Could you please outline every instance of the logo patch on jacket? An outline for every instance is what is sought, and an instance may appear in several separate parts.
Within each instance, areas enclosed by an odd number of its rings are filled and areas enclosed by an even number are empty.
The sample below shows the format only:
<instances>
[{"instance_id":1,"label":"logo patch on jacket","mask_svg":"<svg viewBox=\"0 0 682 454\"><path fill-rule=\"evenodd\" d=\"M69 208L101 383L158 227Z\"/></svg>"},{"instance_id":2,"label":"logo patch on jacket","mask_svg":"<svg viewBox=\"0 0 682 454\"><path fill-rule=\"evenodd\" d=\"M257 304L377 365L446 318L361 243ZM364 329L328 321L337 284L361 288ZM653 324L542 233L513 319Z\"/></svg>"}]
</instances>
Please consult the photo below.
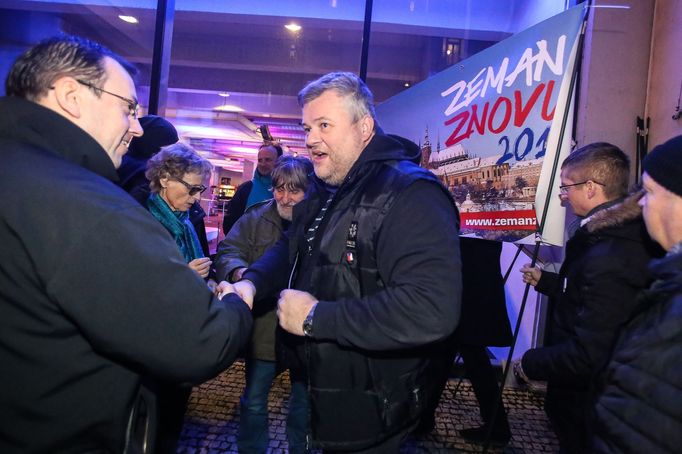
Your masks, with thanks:
<instances>
[{"instance_id":1,"label":"logo patch on jacket","mask_svg":"<svg viewBox=\"0 0 682 454\"><path fill-rule=\"evenodd\" d=\"M348 264L353 265L355 262L355 255L356 243L358 231L358 221L352 221L349 227L346 242L346 248L345 259Z\"/></svg>"},{"instance_id":2,"label":"logo patch on jacket","mask_svg":"<svg viewBox=\"0 0 682 454\"><path fill-rule=\"evenodd\" d=\"M356 242L358 229L358 225L357 221L352 221L349 227L348 234L346 242L346 247L349 249L355 249L356 247Z\"/></svg>"}]
</instances>

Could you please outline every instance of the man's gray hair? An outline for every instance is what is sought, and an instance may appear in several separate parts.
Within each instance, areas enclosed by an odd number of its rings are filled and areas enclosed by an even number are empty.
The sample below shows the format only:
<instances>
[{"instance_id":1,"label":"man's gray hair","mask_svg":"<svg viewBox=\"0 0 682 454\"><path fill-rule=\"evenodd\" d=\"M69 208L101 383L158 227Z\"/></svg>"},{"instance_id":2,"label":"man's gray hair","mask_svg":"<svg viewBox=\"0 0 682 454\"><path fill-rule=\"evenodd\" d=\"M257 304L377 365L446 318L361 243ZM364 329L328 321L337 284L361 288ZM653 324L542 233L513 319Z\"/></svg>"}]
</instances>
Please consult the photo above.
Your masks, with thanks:
<instances>
[{"instance_id":1,"label":"man's gray hair","mask_svg":"<svg viewBox=\"0 0 682 454\"><path fill-rule=\"evenodd\" d=\"M374 120L375 128L379 125L376 116L373 95L365 83L356 74L349 72L331 72L307 84L298 94L298 101L301 108L307 104L320 96L327 91L332 90L348 101L354 123L368 114Z\"/></svg>"},{"instance_id":2,"label":"man's gray hair","mask_svg":"<svg viewBox=\"0 0 682 454\"><path fill-rule=\"evenodd\" d=\"M313 172L313 167L311 161L305 157L281 156L277 161L271 175L272 185L274 189L283 186L289 190L301 190L306 191L310 181L311 176Z\"/></svg>"}]
</instances>

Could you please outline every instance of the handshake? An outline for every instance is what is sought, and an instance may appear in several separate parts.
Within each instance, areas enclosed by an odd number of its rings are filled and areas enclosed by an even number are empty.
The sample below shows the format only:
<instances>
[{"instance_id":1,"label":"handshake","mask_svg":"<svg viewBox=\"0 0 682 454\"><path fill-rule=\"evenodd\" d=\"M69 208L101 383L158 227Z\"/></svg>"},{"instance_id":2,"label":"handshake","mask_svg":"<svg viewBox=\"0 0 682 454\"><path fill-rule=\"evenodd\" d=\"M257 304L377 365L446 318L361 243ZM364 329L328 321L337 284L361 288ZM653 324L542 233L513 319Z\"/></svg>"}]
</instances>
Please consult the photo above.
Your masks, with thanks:
<instances>
[{"instance_id":1,"label":"handshake","mask_svg":"<svg viewBox=\"0 0 682 454\"><path fill-rule=\"evenodd\" d=\"M221 281L213 290L214 294L220 299L224 296L229 294L236 293L249 307L251 310L253 307L253 303L256 291L255 287L251 281L247 280L242 280L230 285L227 281Z\"/></svg>"},{"instance_id":2,"label":"handshake","mask_svg":"<svg viewBox=\"0 0 682 454\"><path fill-rule=\"evenodd\" d=\"M277 316L281 327L290 333L300 336L304 336L303 327L304 322L311 313L318 301L314 296L306 292L292 289L285 289L280 292L277 304ZM254 285L250 280L240 280L232 284L226 281L222 281L212 289L215 295L220 299L226 295L236 293L252 310L256 289Z\"/></svg>"}]
</instances>

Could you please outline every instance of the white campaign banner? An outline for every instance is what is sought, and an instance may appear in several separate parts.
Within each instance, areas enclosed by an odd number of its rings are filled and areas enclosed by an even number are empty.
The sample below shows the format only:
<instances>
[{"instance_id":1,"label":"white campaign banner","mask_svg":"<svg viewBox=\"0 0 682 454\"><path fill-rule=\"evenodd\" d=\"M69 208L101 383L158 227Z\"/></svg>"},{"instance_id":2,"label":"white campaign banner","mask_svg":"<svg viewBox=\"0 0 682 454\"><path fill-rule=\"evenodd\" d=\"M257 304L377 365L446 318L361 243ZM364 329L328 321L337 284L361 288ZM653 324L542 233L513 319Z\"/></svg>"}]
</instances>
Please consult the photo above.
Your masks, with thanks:
<instances>
[{"instance_id":1,"label":"white campaign banner","mask_svg":"<svg viewBox=\"0 0 682 454\"><path fill-rule=\"evenodd\" d=\"M386 132L400 135L421 144L421 165L434 173L453 195L460 211L462 235L493 240L525 243L534 242L542 226L541 240L547 244L562 245L565 214L558 197L560 163L570 150L572 119L570 114L571 82L574 73L580 33L585 14L584 5L579 5L542 22L452 66L377 106L378 122Z\"/></svg>"}]
</instances>

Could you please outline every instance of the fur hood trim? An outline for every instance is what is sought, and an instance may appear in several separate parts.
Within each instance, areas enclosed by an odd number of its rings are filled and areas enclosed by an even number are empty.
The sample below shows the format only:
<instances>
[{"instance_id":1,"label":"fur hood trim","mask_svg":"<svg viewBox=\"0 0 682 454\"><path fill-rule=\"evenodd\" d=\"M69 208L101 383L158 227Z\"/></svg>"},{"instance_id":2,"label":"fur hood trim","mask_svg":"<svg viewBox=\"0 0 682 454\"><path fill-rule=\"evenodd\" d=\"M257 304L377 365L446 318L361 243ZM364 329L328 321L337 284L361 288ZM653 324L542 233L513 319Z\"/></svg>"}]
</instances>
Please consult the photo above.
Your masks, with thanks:
<instances>
[{"instance_id":1,"label":"fur hood trim","mask_svg":"<svg viewBox=\"0 0 682 454\"><path fill-rule=\"evenodd\" d=\"M600 211L593 215L585 225L588 232L592 233L608 227L620 226L628 222L636 219L642 217L642 210L638 203L644 194L644 190L640 190L626 197L622 202Z\"/></svg>"}]
</instances>

